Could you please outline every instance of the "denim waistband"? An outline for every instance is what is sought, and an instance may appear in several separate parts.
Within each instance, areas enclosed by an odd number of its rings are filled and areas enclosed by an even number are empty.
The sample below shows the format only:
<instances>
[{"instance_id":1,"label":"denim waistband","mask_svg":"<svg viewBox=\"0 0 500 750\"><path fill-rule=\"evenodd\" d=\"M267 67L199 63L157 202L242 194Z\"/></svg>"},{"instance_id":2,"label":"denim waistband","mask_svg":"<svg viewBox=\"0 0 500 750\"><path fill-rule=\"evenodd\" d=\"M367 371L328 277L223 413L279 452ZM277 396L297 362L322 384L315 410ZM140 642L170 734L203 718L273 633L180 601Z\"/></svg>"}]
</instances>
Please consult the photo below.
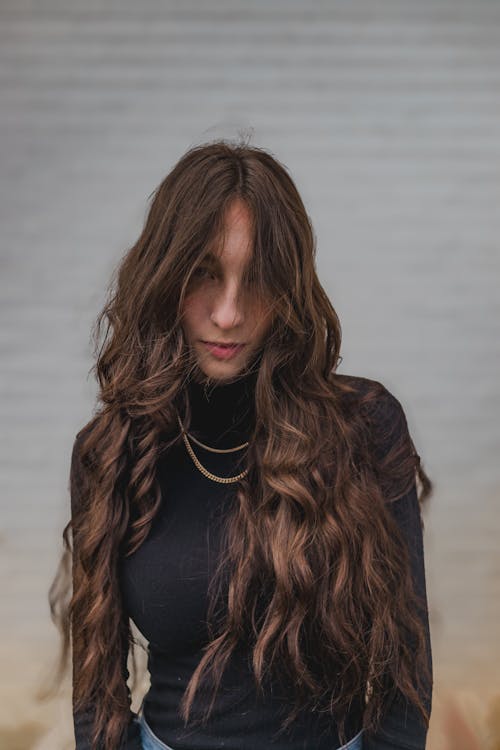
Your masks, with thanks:
<instances>
[{"instance_id":1,"label":"denim waistband","mask_svg":"<svg viewBox=\"0 0 500 750\"><path fill-rule=\"evenodd\" d=\"M141 739L143 750L176 750L162 741L154 734L154 733L145 718L142 704L137 717L140 729Z\"/></svg>"},{"instance_id":2,"label":"denim waistband","mask_svg":"<svg viewBox=\"0 0 500 750\"><path fill-rule=\"evenodd\" d=\"M364 729L362 729L345 744L336 750L362 750L363 745L362 742L363 733Z\"/></svg>"},{"instance_id":3,"label":"denim waistband","mask_svg":"<svg viewBox=\"0 0 500 750\"><path fill-rule=\"evenodd\" d=\"M143 746L143 750L176 750L165 743L156 736L146 720L144 714L144 700L137 715L137 720L139 724L141 733L141 739ZM362 750L362 744L363 728L354 736L348 742L333 750Z\"/></svg>"}]
</instances>

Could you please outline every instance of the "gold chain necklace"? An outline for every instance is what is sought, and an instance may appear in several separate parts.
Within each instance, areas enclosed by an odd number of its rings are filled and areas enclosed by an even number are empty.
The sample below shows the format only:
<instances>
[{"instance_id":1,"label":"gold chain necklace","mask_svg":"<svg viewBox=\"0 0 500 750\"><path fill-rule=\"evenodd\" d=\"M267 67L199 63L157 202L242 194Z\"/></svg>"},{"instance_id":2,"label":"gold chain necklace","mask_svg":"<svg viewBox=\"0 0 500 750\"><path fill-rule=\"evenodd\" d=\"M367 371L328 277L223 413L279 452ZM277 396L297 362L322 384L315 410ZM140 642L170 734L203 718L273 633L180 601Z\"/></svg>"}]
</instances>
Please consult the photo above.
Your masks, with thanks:
<instances>
[{"instance_id":1,"label":"gold chain necklace","mask_svg":"<svg viewBox=\"0 0 500 750\"><path fill-rule=\"evenodd\" d=\"M202 474L213 481L226 484L236 482L248 473L248 469L246 469L237 475L232 477L220 477L207 470L201 463L195 454L188 440L188 434L185 430L180 418L177 413L177 417L181 430L181 432L187 451L196 467ZM218 453L228 453L240 450L248 445L248 441L234 448L222 449L218 449L207 445L198 440L191 435L189 436L192 440L202 447L210 451Z\"/></svg>"}]
</instances>

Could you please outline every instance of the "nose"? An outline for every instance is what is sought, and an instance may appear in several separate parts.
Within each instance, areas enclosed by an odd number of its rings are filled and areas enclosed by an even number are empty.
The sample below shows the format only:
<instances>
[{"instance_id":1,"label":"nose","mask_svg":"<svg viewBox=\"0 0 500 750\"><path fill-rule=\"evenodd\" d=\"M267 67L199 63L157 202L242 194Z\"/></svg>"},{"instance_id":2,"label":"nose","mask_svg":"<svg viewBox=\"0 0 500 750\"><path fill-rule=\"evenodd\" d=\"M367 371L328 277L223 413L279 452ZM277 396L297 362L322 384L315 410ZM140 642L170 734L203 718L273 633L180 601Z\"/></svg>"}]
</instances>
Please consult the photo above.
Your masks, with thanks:
<instances>
[{"instance_id":1,"label":"nose","mask_svg":"<svg viewBox=\"0 0 500 750\"><path fill-rule=\"evenodd\" d=\"M244 319L244 315L238 290L234 288L228 287L227 289L220 292L214 297L210 316L211 320L216 326L222 330L229 330L243 324Z\"/></svg>"}]
</instances>

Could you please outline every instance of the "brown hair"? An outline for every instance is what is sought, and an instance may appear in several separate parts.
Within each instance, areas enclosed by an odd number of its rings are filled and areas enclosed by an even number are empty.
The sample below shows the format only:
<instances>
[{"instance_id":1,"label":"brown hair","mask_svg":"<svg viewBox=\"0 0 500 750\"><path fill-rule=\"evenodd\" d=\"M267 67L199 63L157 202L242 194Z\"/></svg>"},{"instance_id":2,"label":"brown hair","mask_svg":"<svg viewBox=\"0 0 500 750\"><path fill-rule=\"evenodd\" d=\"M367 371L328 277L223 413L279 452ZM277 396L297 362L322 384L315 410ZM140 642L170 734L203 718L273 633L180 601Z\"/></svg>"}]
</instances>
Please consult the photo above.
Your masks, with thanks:
<instances>
[{"instance_id":1,"label":"brown hair","mask_svg":"<svg viewBox=\"0 0 500 750\"><path fill-rule=\"evenodd\" d=\"M246 203L252 216L253 252L246 282L269 302L274 321L261 353L255 391L256 420L247 455L248 474L236 484L237 500L226 527L227 550L210 588L211 640L182 698L182 716L188 722L194 695L206 677L211 676L214 695L203 720L208 720L225 664L235 646L245 640L251 648L257 687L268 673L288 677L294 705L282 727L287 727L303 707L330 712L339 723L340 737L344 737L344 719L352 700L370 690L363 717L364 728L375 728L395 686L416 706L427 724L430 714L419 690L429 688L432 678L427 669L425 632L418 610L426 606L412 586L409 555L386 505L420 484L420 504L433 489L413 444L400 403L379 382L337 374L342 330L337 315L315 272L315 233L296 186L282 163L261 148L220 140L190 148L155 190L142 233L121 261L95 330L99 408L74 440L71 469L72 518L63 531L64 551L49 597L52 613L63 634L59 669L64 671L72 639L74 711L95 707L94 748L101 737L106 750L118 748L130 716L125 667L129 647L135 642L121 600L116 561L136 550L145 539L162 498L155 468L160 455L178 439L177 412L186 408L184 386L195 365L182 333L180 310L193 273L210 247L223 237L225 209L236 196ZM224 574L230 572L226 619L216 621L215 606ZM73 595L67 595L72 558ZM104 321L108 322L103 342L98 344Z\"/></svg>"}]
</instances>

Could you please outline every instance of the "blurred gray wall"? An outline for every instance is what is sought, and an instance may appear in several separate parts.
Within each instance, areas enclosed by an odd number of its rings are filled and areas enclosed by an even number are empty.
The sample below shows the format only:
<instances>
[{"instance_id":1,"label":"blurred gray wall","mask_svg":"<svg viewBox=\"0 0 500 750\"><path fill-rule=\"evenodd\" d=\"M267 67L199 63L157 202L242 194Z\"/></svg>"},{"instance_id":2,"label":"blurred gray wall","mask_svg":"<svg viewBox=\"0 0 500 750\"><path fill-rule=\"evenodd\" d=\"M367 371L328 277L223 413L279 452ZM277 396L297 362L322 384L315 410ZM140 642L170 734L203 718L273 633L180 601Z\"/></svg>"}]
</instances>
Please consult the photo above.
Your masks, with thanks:
<instances>
[{"instance_id":1,"label":"blurred gray wall","mask_svg":"<svg viewBox=\"0 0 500 750\"><path fill-rule=\"evenodd\" d=\"M59 638L48 614L47 590L61 551L61 530L69 518L68 473L71 444L77 430L90 416L96 388L87 373L91 365L90 327L102 303L111 270L140 232L150 193L189 145L219 136L234 137L243 130L287 165L303 196L317 233L319 273L344 326L341 371L379 379L402 401L418 451L437 489L425 517L426 558L436 686L480 696L499 688L500 536L499 238L500 234L500 3L495 0L425 0L277 1L125 1L2 0L0 7L1 113L1 395L2 440L0 569L3 608L0 624L0 735L9 747L55 747L63 735L53 727L68 711L35 704L34 689L48 668Z\"/></svg>"}]
</instances>

